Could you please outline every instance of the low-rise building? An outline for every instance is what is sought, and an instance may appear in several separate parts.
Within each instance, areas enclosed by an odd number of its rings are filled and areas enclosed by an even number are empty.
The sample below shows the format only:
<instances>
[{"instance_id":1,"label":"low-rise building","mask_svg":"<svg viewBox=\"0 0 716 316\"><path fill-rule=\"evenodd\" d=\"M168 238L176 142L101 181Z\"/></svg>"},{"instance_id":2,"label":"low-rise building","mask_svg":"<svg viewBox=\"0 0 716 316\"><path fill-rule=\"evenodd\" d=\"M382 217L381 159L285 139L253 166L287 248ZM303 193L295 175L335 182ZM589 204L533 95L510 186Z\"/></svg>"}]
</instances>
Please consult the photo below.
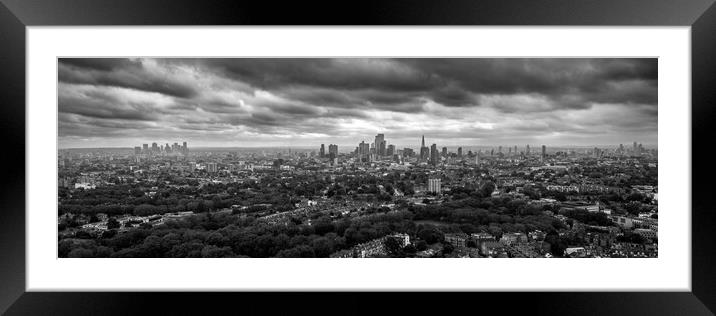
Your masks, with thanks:
<instances>
[{"instance_id":1,"label":"low-rise building","mask_svg":"<svg viewBox=\"0 0 716 316\"><path fill-rule=\"evenodd\" d=\"M471 234L471 238L479 245L480 242L485 241L495 241L495 237L492 235L488 233L482 232L478 233L475 233Z\"/></svg>"},{"instance_id":2,"label":"low-rise building","mask_svg":"<svg viewBox=\"0 0 716 316\"><path fill-rule=\"evenodd\" d=\"M650 229L642 228L638 228L633 230L633 232L645 238L650 239L657 239L658 236L656 231Z\"/></svg>"},{"instance_id":3,"label":"low-rise building","mask_svg":"<svg viewBox=\"0 0 716 316\"><path fill-rule=\"evenodd\" d=\"M632 219L632 218L627 217L623 216L614 216L613 218L612 216L612 221L621 227L624 228L630 229L630 228L634 227L634 223Z\"/></svg>"},{"instance_id":4,"label":"low-rise building","mask_svg":"<svg viewBox=\"0 0 716 316\"><path fill-rule=\"evenodd\" d=\"M586 249L583 247L567 247L564 252L564 256L571 257L585 257L586 255Z\"/></svg>"},{"instance_id":5,"label":"low-rise building","mask_svg":"<svg viewBox=\"0 0 716 316\"><path fill-rule=\"evenodd\" d=\"M500 240L500 242L506 245L511 245L511 244L527 242L528 240L526 235L522 233L516 232L518 233L507 233L503 234Z\"/></svg>"},{"instance_id":6,"label":"low-rise building","mask_svg":"<svg viewBox=\"0 0 716 316\"><path fill-rule=\"evenodd\" d=\"M398 240L401 247L404 247L410 244L410 238L408 234L400 233L395 233L397 234L393 234L386 237L389 238Z\"/></svg>"},{"instance_id":7,"label":"low-rise building","mask_svg":"<svg viewBox=\"0 0 716 316\"><path fill-rule=\"evenodd\" d=\"M444 240L449 243L453 246L457 248L464 247L466 247L466 242L468 238L466 234L445 234L445 236Z\"/></svg>"},{"instance_id":8,"label":"low-rise building","mask_svg":"<svg viewBox=\"0 0 716 316\"><path fill-rule=\"evenodd\" d=\"M504 244L498 241L494 241L486 240L487 241L482 241L479 246L480 246L480 251L483 255L491 257L495 257L499 254L502 253L506 253L505 246Z\"/></svg>"}]
</instances>

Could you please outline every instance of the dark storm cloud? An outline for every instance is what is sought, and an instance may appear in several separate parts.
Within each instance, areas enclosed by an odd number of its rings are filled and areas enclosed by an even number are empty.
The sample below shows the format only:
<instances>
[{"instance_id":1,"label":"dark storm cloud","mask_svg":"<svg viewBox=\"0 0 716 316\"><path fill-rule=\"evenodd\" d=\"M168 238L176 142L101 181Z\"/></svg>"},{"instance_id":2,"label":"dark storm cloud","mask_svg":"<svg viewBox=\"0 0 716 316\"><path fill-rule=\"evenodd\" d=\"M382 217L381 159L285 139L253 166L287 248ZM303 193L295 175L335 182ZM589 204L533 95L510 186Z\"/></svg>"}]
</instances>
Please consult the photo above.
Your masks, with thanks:
<instances>
[{"instance_id":1,"label":"dark storm cloud","mask_svg":"<svg viewBox=\"0 0 716 316\"><path fill-rule=\"evenodd\" d=\"M351 109L351 108L384 110L397 112L414 113L423 111L422 105L425 101L419 92L403 92L385 91L374 88L355 90L337 90L325 88L309 87L290 87L271 91L282 97L326 108L338 108Z\"/></svg>"},{"instance_id":2,"label":"dark storm cloud","mask_svg":"<svg viewBox=\"0 0 716 316\"><path fill-rule=\"evenodd\" d=\"M657 59L479 59L463 59L437 58L435 59L399 59L398 61L415 67L418 71L431 73L453 84L452 90L454 95L459 96L454 103L448 98L444 104L450 106L470 104L467 93L508 95L515 94L539 94L553 99L557 106L567 108L584 108L595 102L642 103L656 103ZM614 88L622 84L630 84L632 89L615 95ZM439 89L435 89L431 95L435 100L439 99ZM561 102L569 98L572 102Z\"/></svg>"},{"instance_id":3,"label":"dark storm cloud","mask_svg":"<svg viewBox=\"0 0 716 316\"><path fill-rule=\"evenodd\" d=\"M289 86L313 86L337 89L354 90L377 88L395 91L419 91L430 88L437 79L428 73L422 73L413 68L402 65L386 59L323 59L301 58L237 58L233 59L206 59L197 61L228 76L251 84L262 89L274 89Z\"/></svg>"},{"instance_id":4,"label":"dark storm cloud","mask_svg":"<svg viewBox=\"0 0 716 316\"><path fill-rule=\"evenodd\" d=\"M61 113L69 113L81 115L87 117L112 119L135 120L152 121L158 118L151 104L121 103L112 96L103 95L99 93L93 93L83 96L59 94L58 105Z\"/></svg>"},{"instance_id":5,"label":"dark storm cloud","mask_svg":"<svg viewBox=\"0 0 716 316\"><path fill-rule=\"evenodd\" d=\"M321 108L314 106L301 103L291 102L286 102L270 100L271 101L257 101L255 104L256 106L264 108L273 112L277 114L283 114L293 116L319 116L322 112Z\"/></svg>"},{"instance_id":6,"label":"dark storm cloud","mask_svg":"<svg viewBox=\"0 0 716 316\"><path fill-rule=\"evenodd\" d=\"M128 132L133 133L145 133L146 130L154 128L152 125L145 122L127 121L112 119L105 119L89 118L72 114L60 114L58 124L60 137L69 137L73 136L82 137L121 137L126 136Z\"/></svg>"},{"instance_id":7,"label":"dark storm cloud","mask_svg":"<svg viewBox=\"0 0 716 316\"><path fill-rule=\"evenodd\" d=\"M110 71L119 68L132 68L141 67L141 62L128 59L114 58L59 58L59 64L69 65L81 68L102 71Z\"/></svg>"},{"instance_id":8,"label":"dark storm cloud","mask_svg":"<svg viewBox=\"0 0 716 316\"><path fill-rule=\"evenodd\" d=\"M60 82L82 84L114 86L164 94L179 97L186 98L194 96L197 92L190 82L181 82L170 76L158 74L148 68L141 62L124 59L109 59L105 58L87 59L64 58L59 60L58 75Z\"/></svg>"},{"instance_id":9,"label":"dark storm cloud","mask_svg":"<svg viewBox=\"0 0 716 316\"><path fill-rule=\"evenodd\" d=\"M556 107L567 108L585 108L596 102L639 103L655 104L657 67L656 59L466 59L459 58L377 59L346 58L342 59L255 59L240 58L236 59L210 59L182 61L205 66L230 78L248 83L258 89L273 91L283 96L314 103L321 106L337 106L344 107L368 104L381 108L389 108L393 105L411 102L424 98L449 106L470 106L479 105L475 95L496 94L540 94L552 99ZM630 84L630 90L615 93L615 88L622 84Z\"/></svg>"},{"instance_id":10,"label":"dark storm cloud","mask_svg":"<svg viewBox=\"0 0 716 316\"><path fill-rule=\"evenodd\" d=\"M327 109L327 111L321 116L327 118L351 118L368 119L369 117L367 114L359 109Z\"/></svg>"},{"instance_id":11,"label":"dark storm cloud","mask_svg":"<svg viewBox=\"0 0 716 316\"><path fill-rule=\"evenodd\" d=\"M418 133L430 133L434 138L455 139L523 139L561 135L597 138L608 133L638 133L655 135L657 118L657 59L594 58L590 59L525 58L284 58L128 59L106 58L62 58L58 64L60 127L62 134L75 140L85 136L92 139L173 135L184 135L202 139L266 141L277 137L342 137L382 131L395 137L413 137Z\"/></svg>"}]
</instances>

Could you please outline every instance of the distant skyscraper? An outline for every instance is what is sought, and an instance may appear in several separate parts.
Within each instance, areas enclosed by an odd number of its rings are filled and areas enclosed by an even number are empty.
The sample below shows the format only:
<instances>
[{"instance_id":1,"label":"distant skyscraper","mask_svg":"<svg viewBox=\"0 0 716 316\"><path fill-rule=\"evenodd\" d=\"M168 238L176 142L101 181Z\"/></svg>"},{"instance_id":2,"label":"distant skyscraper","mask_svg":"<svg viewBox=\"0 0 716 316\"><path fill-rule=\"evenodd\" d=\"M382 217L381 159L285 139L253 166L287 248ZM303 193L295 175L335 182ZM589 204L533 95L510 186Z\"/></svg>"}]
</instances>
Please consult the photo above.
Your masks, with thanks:
<instances>
[{"instance_id":1,"label":"distant skyscraper","mask_svg":"<svg viewBox=\"0 0 716 316\"><path fill-rule=\"evenodd\" d=\"M541 159L543 162L546 156L546 146L544 145L542 145Z\"/></svg>"},{"instance_id":2,"label":"distant skyscraper","mask_svg":"<svg viewBox=\"0 0 716 316\"><path fill-rule=\"evenodd\" d=\"M462 147L458 147L457 151L457 155L460 159L461 157L462 159L463 151Z\"/></svg>"},{"instance_id":3,"label":"distant skyscraper","mask_svg":"<svg viewBox=\"0 0 716 316\"><path fill-rule=\"evenodd\" d=\"M212 173L216 173L218 171L218 167L217 163L209 162L211 163L207 163L207 172Z\"/></svg>"},{"instance_id":4,"label":"distant skyscraper","mask_svg":"<svg viewBox=\"0 0 716 316\"><path fill-rule=\"evenodd\" d=\"M333 157L337 157L338 155L338 145L332 144L330 144L329 147L329 155L332 154L333 154Z\"/></svg>"},{"instance_id":5,"label":"distant skyscraper","mask_svg":"<svg viewBox=\"0 0 716 316\"><path fill-rule=\"evenodd\" d=\"M135 145L134 150L135 155L137 155L141 154L141 147L137 146L136 147Z\"/></svg>"},{"instance_id":6,"label":"distant skyscraper","mask_svg":"<svg viewBox=\"0 0 716 316\"><path fill-rule=\"evenodd\" d=\"M386 143L384 138L384 134L377 134L375 137L375 141L376 153L380 156L385 156L386 154Z\"/></svg>"},{"instance_id":7,"label":"distant skyscraper","mask_svg":"<svg viewBox=\"0 0 716 316\"><path fill-rule=\"evenodd\" d=\"M443 147L442 150L442 155L443 157L447 157L448 153L447 147Z\"/></svg>"},{"instance_id":8,"label":"distant skyscraper","mask_svg":"<svg viewBox=\"0 0 716 316\"><path fill-rule=\"evenodd\" d=\"M366 143L363 140L359 145L359 154L364 155L369 155L370 153L370 144Z\"/></svg>"},{"instance_id":9,"label":"distant skyscraper","mask_svg":"<svg viewBox=\"0 0 716 316\"><path fill-rule=\"evenodd\" d=\"M433 165L437 165L439 161L440 157L436 144L432 144L430 148L430 161Z\"/></svg>"},{"instance_id":10,"label":"distant skyscraper","mask_svg":"<svg viewBox=\"0 0 716 316\"><path fill-rule=\"evenodd\" d=\"M152 144L151 151L154 152L158 152L159 150L158 146L156 142L153 142Z\"/></svg>"},{"instance_id":11,"label":"distant skyscraper","mask_svg":"<svg viewBox=\"0 0 716 316\"><path fill-rule=\"evenodd\" d=\"M184 153L186 153L188 151L187 142L183 142L183 147L182 145Z\"/></svg>"},{"instance_id":12,"label":"distant skyscraper","mask_svg":"<svg viewBox=\"0 0 716 316\"><path fill-rule=\"evenodd\" d=\"M142 146L142 150L144 153L148 152L149 146L148 148L148 144L143 144Z\"/></svg>"},{"instance_id":13,"label":"distant skyscraper","mask_svg":"<svg viewBox=\"0 0 716 316\"><path fill-rule=\"evenodd\" d=\"M425 146L425 141L424 136L423 134L422 139L420 151L420 160L422 161L426 161L429 159L430 155L430 150L429 148Z\"/></svg>"},{"instance_id":14,"label":"distant skyscraper","mask_svg":"<svg viewBox=\"0 0 716 316\"><path fill-rule=\"evenodd\" d=\"M526 155L530 155L530 146L528 145L526 145Z\"/></svg>"},{"instance_id":15,"label":"distant skyscraper","mask_svg":"<svg viewBox=\"0 0 716 316\"><path fill-rule=\"evenodd\" d=\"M325 148L324 144L321 144L320 150L319 152L319 156L322 158L326 157L325 156Z\"/></svg>"},{"instance_id":16,"label":"distant skyscraper","mask_svg":"<svg viewBox=\"0 0 716 316\"><path fill-rule=\"evenodd\" d=\"M498 149L498 154L502 154L502 146L499 146Z\"/></svg>"},{"instance_id":17,"label":"distant skyscraper","mask_svg":"<svg viewBox=\"0 0 716 316\"><path fill-rule=\"evenodd\" d=\"M395 153L395 145L391 144L392 145L388 145L386 152L386 155L392 157Z\"/></svg>"}]
</instances>

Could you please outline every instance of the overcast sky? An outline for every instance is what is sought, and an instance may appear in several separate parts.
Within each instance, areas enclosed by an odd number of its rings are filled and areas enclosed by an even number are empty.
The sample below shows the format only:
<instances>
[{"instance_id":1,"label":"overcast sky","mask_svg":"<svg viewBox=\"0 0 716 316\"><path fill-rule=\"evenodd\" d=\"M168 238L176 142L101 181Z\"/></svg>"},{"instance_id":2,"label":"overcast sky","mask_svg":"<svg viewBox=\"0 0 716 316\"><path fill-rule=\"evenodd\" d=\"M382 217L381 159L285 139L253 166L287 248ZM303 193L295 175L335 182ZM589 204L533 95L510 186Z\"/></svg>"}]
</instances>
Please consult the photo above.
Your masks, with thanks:
<instances>
[{"instance_id":1,"label":"overcast sky","mask_svg":"<svg viewBox=\"0 0 716 316\"><path fill-rule=\"evenodd\" d=\"M383 133L390 145L418 147L423 133L428 144L436 143L440 146L517 145L604 145L637 142L656 145L657 139L657 59L497 59L431 58L409 59L346 58L274 59L239 58L225 59L108 59L67 58L59 60L59 147L131 147L154 142L162 144L186 141L192 146L262 147L271 146L318 146L335 142L341 151L351 150L362 140L372 142L376 133Z\"/></svg>"}]
</instances>

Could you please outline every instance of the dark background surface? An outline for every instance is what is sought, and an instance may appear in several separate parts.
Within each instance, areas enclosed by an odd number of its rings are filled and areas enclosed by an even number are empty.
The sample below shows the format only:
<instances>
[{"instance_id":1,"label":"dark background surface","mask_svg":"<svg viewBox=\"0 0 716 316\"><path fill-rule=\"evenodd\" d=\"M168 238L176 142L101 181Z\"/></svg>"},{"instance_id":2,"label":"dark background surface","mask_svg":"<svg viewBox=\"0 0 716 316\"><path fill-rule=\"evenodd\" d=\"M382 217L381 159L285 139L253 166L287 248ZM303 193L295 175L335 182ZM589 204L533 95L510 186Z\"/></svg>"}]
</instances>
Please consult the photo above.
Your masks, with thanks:
<instances>
[{"instance_id":1,"label":"dark background surface","mask_svg":"<svg viewBox=\"0 0 716 316\"><path fill-rule=\"evenodd\" d=\"M716 222L710 181L715 178L709 151L713 138L712 121L716 99L716 40L716 8L711 0L679 1L651 0L587 0L417 1L292 1L241 1L131 0L119 1L97 0L0 0L0 128L2 132L5 166L2 171L0 210L0 310L10 315L41 315L126 314L157 312L164 314L192 314L223 311L223 307L233 313L298 313L303 312L341 314L384 312L433 311L445 314L462 310L469 312L485 312L495 310L502 314L656 315L711 315L716 308L716 239L711 231ZM412 294L332 293L25 293L25 220L25 107L25 25L181 25L422 25L692 25L692 268L692 293L416 293Z\"/></svg>"},{"instance_id":2,"label":"dark background surface","mask_svg":"<svg viewBox=\"0 0 716 316\"><path fill-rule=\"evenodd\" d=\"M179 25L187 24L206 25L232 25L237 24L262 25L506 25L690 25L714 1L710 0L537 0L468 0L432 1L398 0L384 1L374 0L352 1L278 1L274 0L254 1L229 1L209 0L199 1L177 0L125 0L121 1L91 0L1 0L4 4L28 25L134 25L138 24Z\"/></svg>"},{"instance_id":3,"label":"dark background surface","mask_svg":"<svg viewBox=\"0 0 716 316\"><path fill-rule=\"evenodd\" d=\"M690 293L605 293L601 294L581 293L269 293L177 293L173 294L157 293L102 293L88 294L26 293L8 310L7 315L128 315L139 313L165 315L264 314L299 315L327 314L334 315L379 315L383 314L400 315L422 314L433 315L515 315L683 315L696 316L713 314Z\"/></svg>"},{"instance_id":4,"label":"dark background surface","mask_svg":"<svg viewBox=\"0 0 716 316\"><path fill-rule=\"evenodd\" d=\"M692 292L709 306L712 312L716 312L716 238L713 234L716 221L716 214L714 207L713 181L716 175L709 146L714 140L714 124L716 104L716 5L712 5L692 26L692 164Z\"/></svg>"}]
</instances>

